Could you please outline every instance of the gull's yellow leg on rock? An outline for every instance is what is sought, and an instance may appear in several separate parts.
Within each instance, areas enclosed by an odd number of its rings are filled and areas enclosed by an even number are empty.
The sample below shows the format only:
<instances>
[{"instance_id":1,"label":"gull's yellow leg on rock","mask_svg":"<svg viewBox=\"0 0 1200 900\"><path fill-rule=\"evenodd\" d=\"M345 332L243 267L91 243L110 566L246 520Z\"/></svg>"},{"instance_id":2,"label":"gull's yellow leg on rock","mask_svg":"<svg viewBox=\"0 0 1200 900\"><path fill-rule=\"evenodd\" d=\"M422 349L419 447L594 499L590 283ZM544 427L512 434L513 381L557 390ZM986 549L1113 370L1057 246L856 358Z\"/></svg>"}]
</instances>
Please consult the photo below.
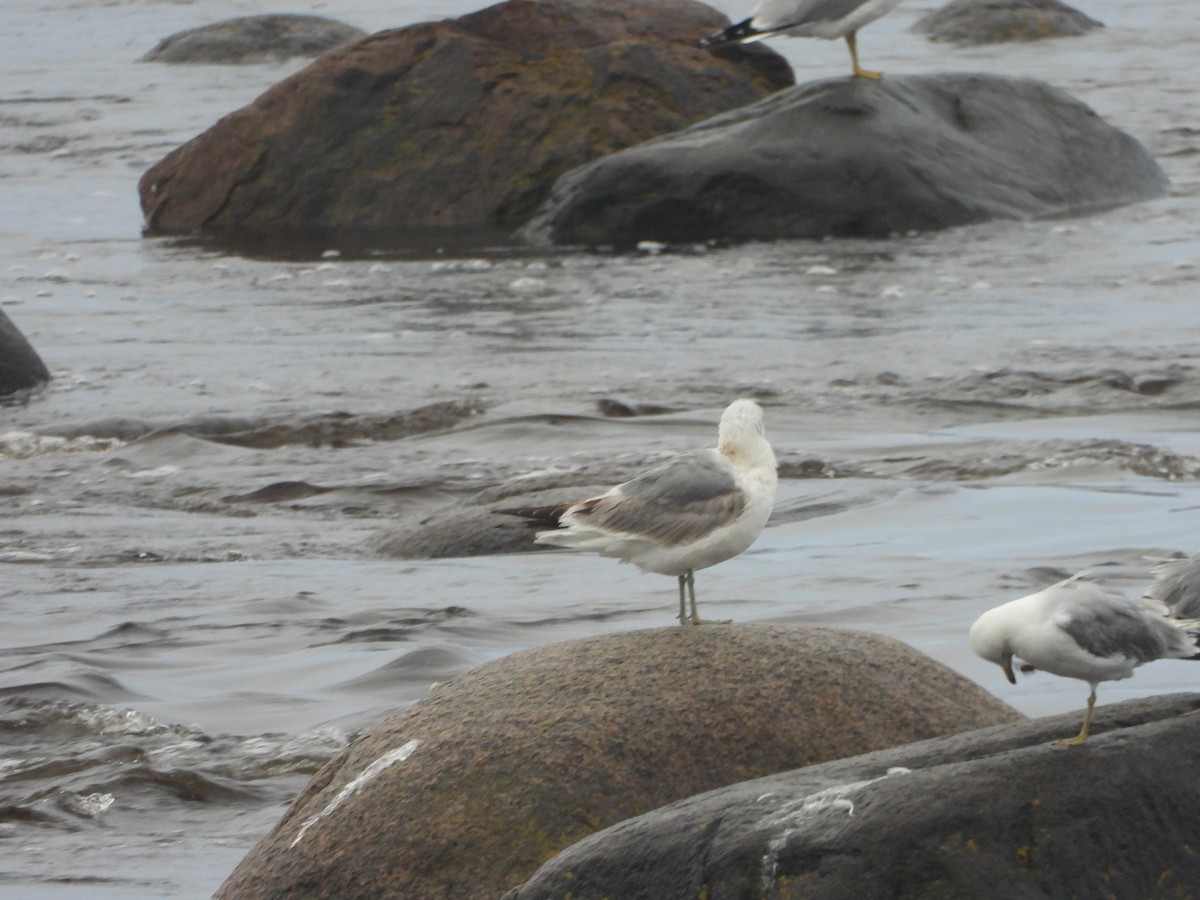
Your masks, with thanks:
<instances>
[{"instance_id":1,"label":"gull's yellow leg on rock","mask_svg":"<svg viewBox=\"0 0 1200 900\"><path fill-rule=\"evenodd\" d=\"M701 624L696 604L694 585L694 571L690 569L678 577L680 596L679 600L680 606L679 619L681 626L697 625ZM685 607L685 589L690 599L690 617Z\"/></svg>"},{"instance_id":2,"label":"gull's yellow leg on rock","mask_svg":"<svg viewBox=\"0 0 1200 900\"><path fill-rule=\"evenodd\" d=\"M1073 738L1059 740L1058 743L1062 746L1078 746L1084 743L1088 736L1094 708L1096 700L1096 691L1093 685L1088 700L1087 707L1082 728L1078 735Z\"/></svg>"},{"instance_id":3,"label":"gull's yellow leg on rock","mask_svg":"<svg viewBox=\"0 0 1200 900\"><path fill-rule=\"evenodd\" d=\"M701 624L701 620L698 614L695 595L694 582L694 572L690 568L685 575L689 591L691 618L691 624L696 625Z\"/></svg>"},{"instance_id":4,"label":"gull's yellow leg on rock","mask_svg":"<svg viewBox=\"0 0 1200 900\"><path fill-rule=\"evenodd\" d=\"M678 576L680 588L680 625L687 625L698 626L702 624L729 624L732 620L703 620L699 615L696 600L694 584L694 571L689 569L684 575ZM684 613L684 595L685 585L687 590L690 607L690 616Z\"/></svg>"},{"instance_id":5,"label":"gull's yellow leg on rock","mask_svg":"<svg viewBox=\"0 0 1200 900\"><path fill-rule=\"evenodd\" d=\"M851 32L844 37L851 55L854 76L875 80L879 80L883 77L881 72L866 70L861 68L859 64L857 52L856 32Z\"/></svg>"}]
</instances>

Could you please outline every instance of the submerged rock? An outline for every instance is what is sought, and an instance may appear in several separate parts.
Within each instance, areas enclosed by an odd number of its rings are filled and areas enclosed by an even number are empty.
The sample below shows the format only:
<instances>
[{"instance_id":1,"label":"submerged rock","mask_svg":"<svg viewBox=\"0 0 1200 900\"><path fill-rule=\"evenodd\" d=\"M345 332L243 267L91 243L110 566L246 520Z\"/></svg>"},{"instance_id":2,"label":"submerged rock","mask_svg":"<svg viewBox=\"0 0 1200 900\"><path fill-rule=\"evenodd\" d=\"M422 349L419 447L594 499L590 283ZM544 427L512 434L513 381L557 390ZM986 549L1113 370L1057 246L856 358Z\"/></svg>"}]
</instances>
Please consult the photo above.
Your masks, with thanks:
<instances>
[{"instance_id":1,"label":"submerged rock","mask_svg":"<svg viewBox=\"0 0 1200 900\"><path fill-rule=\"evenodd\" d=\"M1105 731L1080 748L1064 748L1051 742L1078 729L1079 713L957 735L760 779L698 796L619 824L585 840L555 858L505 900L595 900L620 897L624 900L710 900L928 897L1009 900L1013 898L1192 896L1200 880L1200 857L1193 850L1200 827L1200 782L1186 775L1200 766L1200 694L1132 701L1100 709L1098 719Z\"/></svg>"},{"instance_id":2,"label":"submerged rock","mask_svg":"<svg viewBox=\"0 0 1200 900\"><path fill-rule=\"evenodd\" d=\"M683 797L758 776L918 739L1022 719L1019 714L972 683L899 642L880 636L821 628L716 625L631 632L540 647L485 664L437 687L430 697L367 734L318 773L275 829L252 850L217 893L222 898L394 896L420 898L496 897L530 877L542 862L593 831Z\"/></svg>"},{"instance_id":3,"label":"submerged rock","mask_svg":"<svg viewBox=\"0 0 1200 900\"><path fill-rule=\"evenodd\" d=\"M226 236L402 235L449 229L509 230L525 221L546 195L556 176L586 161L755 100L793 82L790 68L775 52L755 47L715 55L697 46L700 38L728 22L722 15L696 0L596 0L511 0L459 18L382 32L331 52L167 156L146 172L138 185L148 234L216 233Z\"/></svg>"},{"instance_id":4,"label":"submerged rock","mask_svg":"<svg viewBox=\"0 0 1200 900\"><path fill-rule=\"evenodd\" d=\"M593 483L508 494L503 500L488 499L496 494L493 490L443 507L416 521L397 525L368 541L367 550L384 558L405 559L455 558L553 549L533 542L538 529L530 520L498 513L498 509L519 506L545 506L574 501L604 493L610 486Z\"/></svg>"},{"instance_id":5,"label":"submerged rock","mask_svg":"<svg viewBox=\"0 0 1200 900\"><path fill-rule=\"evenodd\" d=\"M924 34L932 41L974 45L1078 36L1103 27L1102 23L1057 0L954 0L945 6L920 18L910 30Z\"/></svg>"},{"instance_id":6,"label":"submerged rock","mask_svg":"<svg viewBox=\"0 0 1200 900\"><path fill-rule=\"evenodd\" d=\"M232 19L176 33L165 38L141 59L147 62L209 64L243 64L298 57L318 56L336 47L367 35L363 30L324 17L308 15L257 15Z\"/></svg>"},{"instance_id":7,"label":"submerged rock","mask_svg":"<svg viewBox=\"0 0 1200 900\"><path fill-rule=\"evenodd\" d=\"M1104 122L1089 107L1044 83L979 74L942 74L886 77L880 82L854 78L819 81L783 91L757 103L585 165L559 178L549 199L521 232L522 237L534 243L630 246L643 239L673 241L886 236L916 230L932 230L997 218L1020 218L1084 213L1164 195L1169 181L1146 149L1133 138Z\"/></svg>"},{"instance_id":8,"label":"submerged rock","mask_svg":"<svg viewBox=\"0 0 1200 900\"><path fill-rule=\"evenodd\" d=\"M6 314L0 309L0 399L7 398L42 387L50 380L50 373L41 359L25 337Z\"/></svg>"}]
</instances>

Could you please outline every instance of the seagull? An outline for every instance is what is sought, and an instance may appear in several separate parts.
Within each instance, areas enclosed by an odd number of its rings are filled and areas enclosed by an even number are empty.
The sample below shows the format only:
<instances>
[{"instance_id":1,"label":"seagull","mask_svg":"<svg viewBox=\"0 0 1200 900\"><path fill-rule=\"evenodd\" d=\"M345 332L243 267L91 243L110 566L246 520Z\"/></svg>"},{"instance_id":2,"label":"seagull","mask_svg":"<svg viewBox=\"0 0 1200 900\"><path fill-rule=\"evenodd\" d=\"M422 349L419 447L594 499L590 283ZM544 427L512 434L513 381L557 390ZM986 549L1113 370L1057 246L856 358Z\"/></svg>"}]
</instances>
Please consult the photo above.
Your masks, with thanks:
<instances>
[{"instance_id":1,"label":"seagull","mask_svg":"<svg viewBox=\"0 0 1200 900\"><path fill-rule=\"evenodd\" d=\"M551 526L537 534L535 543L592 551L637 565L641 570L678 578L680 625L700 625L694 589L694 571L728 560L746 550L761 533L772 510L777 486L776 459L765 436L762 409L751 399L737 399L724 410L719 423L717 448L685 452L593 498L551 506L501 509L496 512L525 517L537 525ZM685 608L685 590L690 601L690 614Z\"/></svg>"},{"instance_id":2,"label":"seagull","mask_svg":"<svg viewBox=\"0 0 1200 900\"><path fill-rule=\"evenodd\" d=\"M1200 552L1188 558L1170 559L1158 559L1153 569L1155 580L1147 592L1148 597L1167 606L1174 617L1184 619L1200 618Z\"/></svg>"},{"instance_id":3,"label":"seagull","mask_svg":"<svg viewBox=\"0 0 1200 900\"><path fill-rule=\"evenodd\" d=\"M733 42L749 43L780 34L797 37L817 37L827 39L844 38L850 51L854 76L876 80L882 77L882 73L861 69L857 53L856 34L859 29L886 14L899 4L900 0L762 0L753 10L750 17L702 40L701 46L713 46Z\"/></svg>"},{"instance_id":4,"label":"seagull","mask_svg":"<svg viewBox=\"0 0 1200 900\"><path fill-rule=\"evenodd\" d=\"M1135 599L1085 580L1087 573L1081 573L1042 590L986 611L971 627L969 635L973 651L982 658L1000 666L1011 683L1017 684L1013 669L1013 657L1020 658L1022 672L1041 670L1063 677L1085 680L1091 687L1083 724L1078 736L1058 741L1063 746L1078 746L1088 738L1099 682L1130 678L1137 666L1159 659L1200 659L1200 620L1175 618L1172 607L1153 596L1162 579L1141 598Z\"/></svg>"}]
</instances>

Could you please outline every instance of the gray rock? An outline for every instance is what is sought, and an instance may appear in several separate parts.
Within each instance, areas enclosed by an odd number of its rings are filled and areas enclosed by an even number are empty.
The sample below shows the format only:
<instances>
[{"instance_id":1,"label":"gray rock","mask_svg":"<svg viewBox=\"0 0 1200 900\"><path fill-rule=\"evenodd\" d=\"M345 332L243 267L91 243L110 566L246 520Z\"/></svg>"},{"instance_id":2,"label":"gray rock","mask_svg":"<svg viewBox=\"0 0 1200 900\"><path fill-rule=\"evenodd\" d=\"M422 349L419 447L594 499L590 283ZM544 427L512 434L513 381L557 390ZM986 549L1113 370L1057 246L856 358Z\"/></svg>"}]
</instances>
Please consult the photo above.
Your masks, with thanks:
<instances>
[{"instance_id":1,"label":"gray rock","mask_svg":"<svg viewBox=\"0 0 1200 900\"><path fill-rule=\"evenodd\" d=\"M931 41L973 45L1080 36L1104 25L1058 0L954 0L945 6L920 18L911 28L913 32L925 34Z\"/></svg>"},{"instance_id":2,"label":"gray rock","mask_svg":"<svg viewBox=\"0 0 1200 900\"><path fill-rule=\"evenodd\" d=\"M541 863L593 831L693 794L766 774L942 734L1021 720L1021 716L981 688L897 641L871 634L793 626L714 626L673 627L577 640L528 650L480 666L436 688L427 699L369 732L320 771L278 825L252 850L217 893L220 898L368 897L439 898L496 897L530 877Z\"/></svg>"},{"instance_id":3,"label":"gray rock","mask_svg":"<svg viewBox=\"0 0 1200 900\"><path fill-rule=\"evenodd\" d=\"M50 380L50 373L41 359L25 337L6 314L0 309L0 398L14 399L43 386Z\"/></svg>"},{"instance_id":4,"label":"gray rock","mask_svg":"<svg viewBox=\"0 0 1200 900\"><path fill-rule=\"evenodd\" d=\"M827 236L870 237L955 226L996 218L1022 218L1085 213L1164 195L1168 179L1146 149L1133 138L1102 121L1089 107L1044 83L979 74L887 76L880 82L853 78L820 81L782 91L755 104L586 164L560 177L546 203L519 234L537 244L627 245L646 239L670 242L722 239L819 238Z\"/></svg>"},{"instance_id":5,"label":"gray rock","mask_svg":"<svg viewBox=\"0 0 1200 900\"><path fill-rule=\"evenodd\" d=\"M542 506L574 501L602 493L612 485L587 484L578 486L556 487L510 495L504 500L487 502L491 492L446 506L415 522L402 523L371 539L365 548L376 556L397 559L418 559L466 557L553 549L533 542L538 529L526 519L497 513L498 509L517 506Z\"/></svg>"},{"instance_id":6,"label":"gray rock","mask_svg":"<svg viewBox=\"0 0 1200 900\"><path fill-rule=\"evenodd\" d=\"M1200 781L1192 776L1200 764L1200 694L1137 700L1100 709L1101 731L1080 748L1062 748L1051 741L1075 733L1081 716L1077 713L937 739L752 781L698 796L624 822L588 838L551 860L507 900L597 900L602 897L629 900L844 898L977 898L981 900L1083 897L1191 897L1200 885L1200 856L1194 852L1200 829Z\"/></svg>"},{"instance_id":7,"label":"gray rock","mask_svg":"<svg viewBox=\"0 0 1200 900\"><path fill-rule=\"evenodd\" d=\"M315 57L348 42L366 36L366 31L320 16L283 14L240 17L176 33L165 38L141 59L147 62L206 64L244 64L296 57Z\"/></svg>"}]
</instances>

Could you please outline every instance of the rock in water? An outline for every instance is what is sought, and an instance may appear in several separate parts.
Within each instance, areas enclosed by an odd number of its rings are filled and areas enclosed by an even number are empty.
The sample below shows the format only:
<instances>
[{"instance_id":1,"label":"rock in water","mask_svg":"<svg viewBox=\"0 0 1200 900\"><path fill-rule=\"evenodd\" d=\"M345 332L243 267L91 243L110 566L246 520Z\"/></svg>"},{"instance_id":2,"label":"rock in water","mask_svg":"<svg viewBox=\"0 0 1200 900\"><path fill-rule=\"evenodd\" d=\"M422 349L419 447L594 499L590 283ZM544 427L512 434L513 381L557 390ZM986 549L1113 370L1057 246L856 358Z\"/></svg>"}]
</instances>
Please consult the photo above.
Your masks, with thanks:
<instances>
[{"instance_id":1,"label":"rock in water","mask_svg":"<svg viewBox=\"0 0 1200 900\"><path fill-rule=\"evenodd\" d=\"M1169 181L1147 150L1133 138L1101 120L1090 108L1044 83L979 74L887 76L880 82L854 78L819 81L783 91L755 104L584 165L560 178L548 200L520 234L533 243L628 246L641 240L675 241L884 236L916 230L930 230L994 219L1079 214L1164 195Z\"/></svg>"},{"instance_id":2,"label":"rock in water","mask_svg":"<svg viewBox=\"0 0 1200 900\"><path fill-rule=\"evenodd\" d=\"M862 633L799 626L713 626L685 629L675 627L611 635L534 648L481 666L437 687L427 699L374 729L320 771L276 828L246 857L217 894L221 899L315 897L493 898L525 881L548 858L593 831L683 797L758 776L941 734L1020 720L1021 716L976 685L893 639Z\"/></svg>"},{"instance_id":3,"label":"rock in water","mask_svg":"<svg viewBox=\"0 0 1200 900\"><path fill-rule=\"evenodd\" d=\"M700 38L727 23L725 17L696 0L596 0L511 0L463 17L379 33L330 52L164 158L145 173L138 185L148 234L214 233L237 239L407 236L435 230L510 229L524 222L545 197L556 176L591 159L753 101L794 82L783 58L764 48L714 54L697 46Z\"/></svg>"},{"instance_id":4,"label":"rock in water","mask_svg":"<svg viewBox=\"0 0 1200 900\"><path fill-rule=\"evenodd\" d=\"M16 395L31 391L44 385L50 380L50 374L40 357L7 315L0 309L0 398L11 398Z\"/></svg>"},{"instance_id":5,"label":"rock in water","mask_svg":"<svg viewBox=\"0 0 1200 900\"><path fill-rule=\"evenodd\" d=\"M1030 41L1083 35L1092 30L1103 27L1102 23L1057 0L955 0L945 6L920 18L911 28L913 32L925 34L932 41L971 45L1021 41Z\"/></svg>"},{"instance_id":6,"label":"rock in water","mask_svg":"<svg viewBox=\"0 0 1200 900\"><path fill-rule=\"evenodd\" d=\"M1104 728L1121 728L1081 750L1060 747L1053 739L1077 721L1076 713L937 739L761 779L695 797L624 822L588 838L556 857L506 900L669 900L769 898L780 900L842 900L846 898L969 898L985 900L1081 897L1191 897L1200 881L1200 857L1193 850L1200 823L1200 781L1180 776L1200 765L1200 695L1191 694L1132 701L1104 708L1099 716Z\"/></svg>"},{"instance_id":7,"label":"rock in water","mask_svg":"<svg viewBox=\"0 0 1200 900\"><path fill-rule=\"evenodd\" d=\"M509 499L488 501L489 491L433 511L416 521L401 523L368 540L365 548L374 555L395 559L421 559L491 555L553 549L534 543L537 531L528 521L497 513L499 509L516 503L522 506L547 506L576 501L581 496L594 496L604 492L610 485L585 483L578 487L564 486L509 495Z\"/></svg>"},{"instance_id":8,"label":"rock in water","mask_svg":"<svg viewBox=\"0 0 1200 900\"><path fill-rule=\"evenodd\" d=\"M345 43L366 36L363 30L323 17L304 15L259 15L236 18L176 33L164 39L143 57L141 61L152 62L206 64L245 64L297 57L317 56Z\"/></svg>"}]
</instances>

